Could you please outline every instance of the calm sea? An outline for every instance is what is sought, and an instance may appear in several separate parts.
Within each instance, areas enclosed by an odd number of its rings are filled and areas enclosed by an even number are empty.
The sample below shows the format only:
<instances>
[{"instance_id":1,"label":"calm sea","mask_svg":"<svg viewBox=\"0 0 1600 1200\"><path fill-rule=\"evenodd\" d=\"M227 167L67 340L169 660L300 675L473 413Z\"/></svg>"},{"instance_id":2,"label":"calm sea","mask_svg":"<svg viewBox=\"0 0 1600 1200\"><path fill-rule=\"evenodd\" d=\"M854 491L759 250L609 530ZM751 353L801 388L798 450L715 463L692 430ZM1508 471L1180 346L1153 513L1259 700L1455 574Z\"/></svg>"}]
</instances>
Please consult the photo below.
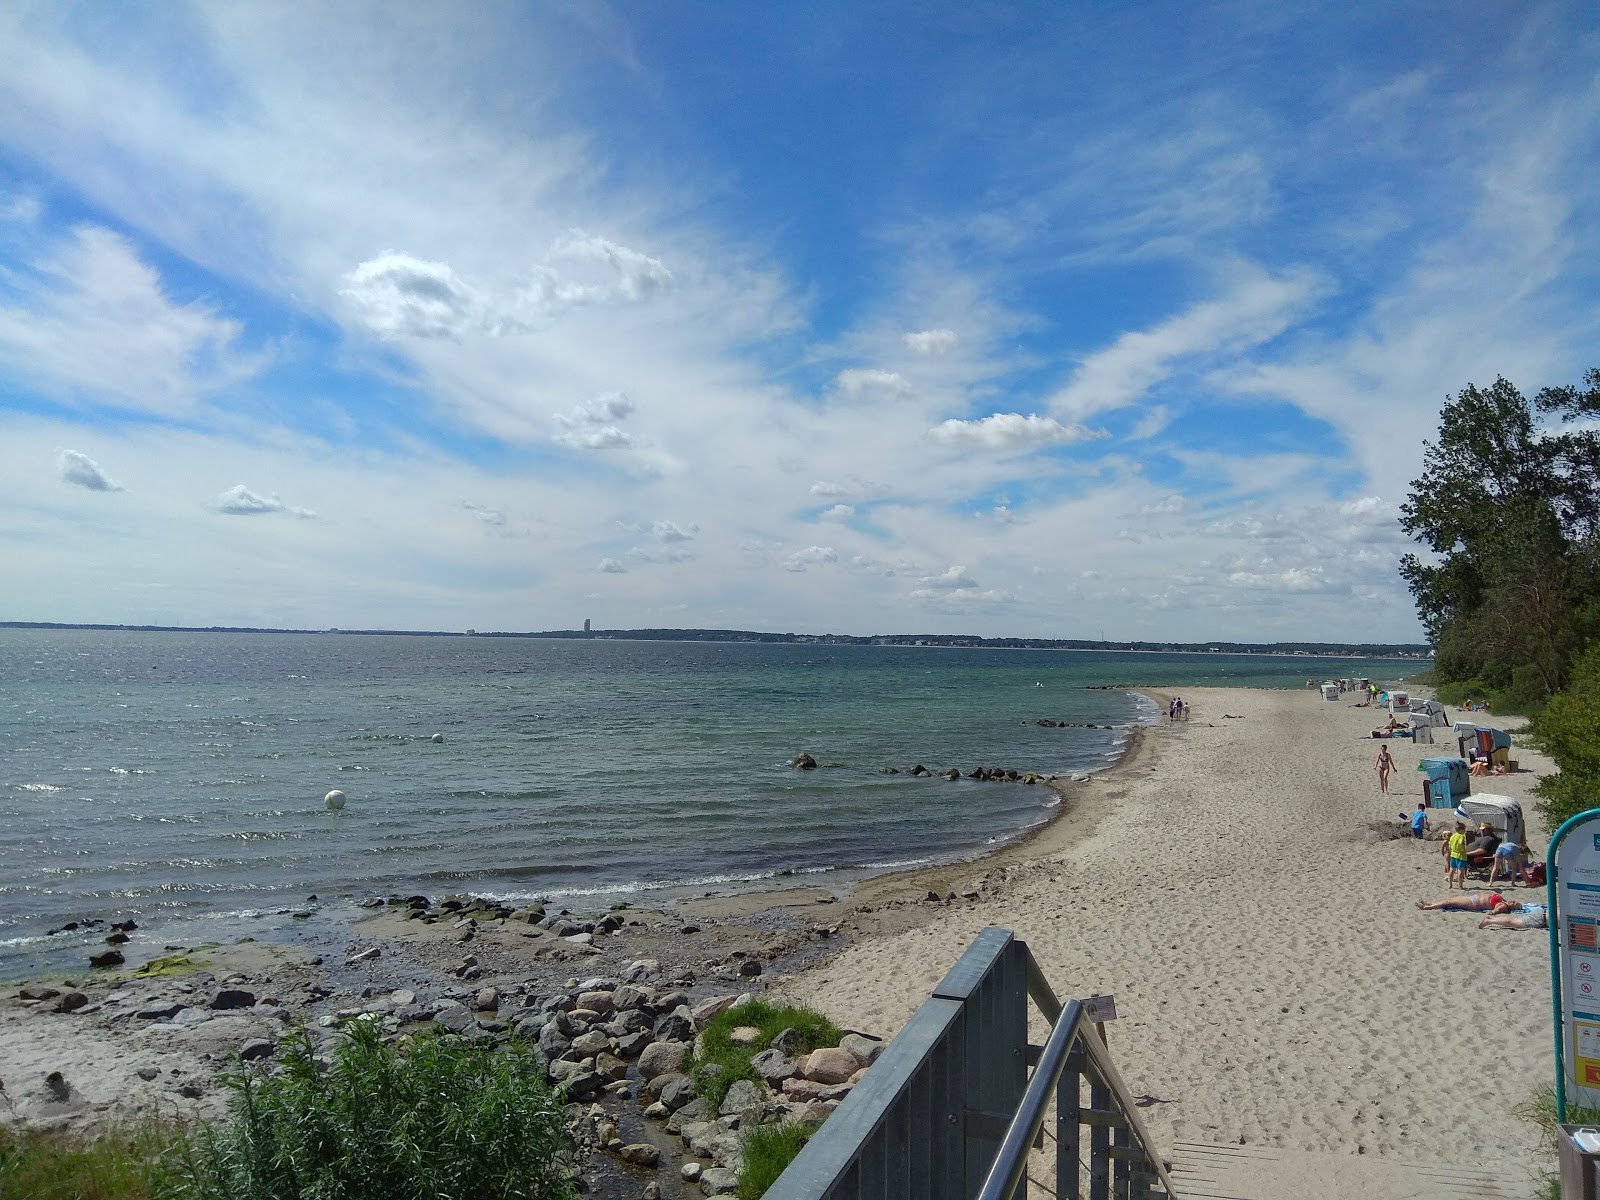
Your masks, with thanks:
<instances>
[{"instance_id":1,"label":"calm sea","mask_svg":"<svg viewBox=\"0 0 1600 1200\"><path fill-rule=\"evenodd\" d=\"M45 935L72 918L134 916L142 925L129 960L254 920L252 933L289 924L283 908L306 899L470 890L503 898L643 898L753 883L790 871L829 885L890 868L974 855L1049 818L1056 798L1045 788L885 776L879 768L999 766L1061 774L1093 770L1115 760L1132 724L1154 718L1148 701L1127 692L1086 690L1092 684L1301 686L1310 674L1395 676L1399 663L1226 656L484 638L0 630L0 976L81 961L98 936ZM826 766L804 774L785 766L802 749ZM323 796L336 787L348 796L343 812L329 812ZM1101 727L1041 729L1039 717Z\"/></svg>"}]
</instances>

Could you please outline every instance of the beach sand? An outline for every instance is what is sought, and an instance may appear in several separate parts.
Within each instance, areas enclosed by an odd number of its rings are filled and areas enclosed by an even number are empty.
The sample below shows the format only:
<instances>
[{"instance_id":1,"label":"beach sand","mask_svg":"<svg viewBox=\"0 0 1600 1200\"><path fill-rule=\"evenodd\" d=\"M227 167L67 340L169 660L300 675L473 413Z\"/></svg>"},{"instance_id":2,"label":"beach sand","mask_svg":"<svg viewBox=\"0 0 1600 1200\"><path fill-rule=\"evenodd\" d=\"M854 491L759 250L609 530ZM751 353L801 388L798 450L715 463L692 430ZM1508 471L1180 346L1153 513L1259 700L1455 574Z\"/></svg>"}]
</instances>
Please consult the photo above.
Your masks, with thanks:
<instances>
[{"instance_id":1,"label":"beach sand","mask_svg":"<svg viewBox=\"0 0 1600 1200\"><path fill-rule=\"evenodd\" d=\"M1477 931L1473 914L1417 911L1415 900L1445 894L1438 841L1391 837L1421 794L1418 758L1455 752L1453 738L1428 746L1388 741L1398 765L1388 798L1379 794L1369 733L1383 714L1309 691L1189 690L1190 721L1145 729L1122 764L1083 783L1063 782L1062 818L980 860L871 879L843 899L816 887L683 899L661 914L647 909L592 957L523 928L486 925L472 946L492 983L532 993L560 976L615 973L632 958L660 957L666 972L692 969L698 995L763 987L821 1010L842 1026L892 1037L984 926L1008 927L1026 942L1059 996L1115 995L1119 1018L1108 1027L1111 1052L1131 1092L1159 1100L1140 1112L1160 1151L1183 1164L1186 1142L1237 1147L1237 1155L1279 1155L1240 1196L1422 1196L1475 1193L1419 1190L1377 1168L1408 1162L1459 1167L1528 1183L1488 1195L1532 1195L1535 1173L1553 1166L1532 1125L1511 1112L1553 1076L1546 943L1543 932ZM216 1115L223 1096L210 1078L251 1030L242 1020L149 1027L118 1013L111 980L84 984L92 1004L65 1017L0 994L0 1074L8 1119L94 1129L136 1114ZM232 971L281 994L298 1019L311 1021L389 987L446 990L463 949L454 925L422 926L389 913L351 926L332 945L219 947L204 956L217 981ZM1527 796L1547 761L1518 746L1523 772L1473 785L1523 800L1536 847L1546 839ZM49 1101L41 1080L61 1069L76 1088L70 1105ZM762 981L740 978L746 953L768 964ZM382 945L382 957L339 969L346 954ZM201 1085L191 1100L176 1091L189 1078ZM133 1073L138 1066L161 1072L148 1084Z\"/></svg>"},{"instance_id":2,"label":"beach sand","mask_svg":"<svg viewBox=\"0 0 1600 1200\"><path fill-rule=\"evenodd\" d=\"M842 1025L886 1035L897 1031L983 926L1008 927L1026 942L1059 996L1113 993L1120 1018L1108 1027L1113 1056L1132 1093L1160 1098L1141 1115L1164 1153L1187 1141L1451 1164L1528 1179L1552 1165L1533 1127L1510 1112L1553 1078L1547 950L1544 932L1478 931L1474 914L1418 911L1414 903L1445 894L1438 842L1393 839L1378 830L1420 799L1419 758L1456 752L1453 738L1430 746L1388 741L1398 765L1388 798L1379 793L1370 731L1381 714L1317 692L1186 690L1191 720L1150 729L1129 761L1082 788L1075 811L1020 848L968 868L968 877L1010 866L1001 894L943 908L921 926L861 939L837 957L782 983L781 994L820 1009ZM1548 838L1527 797L1546 761L1518 746L1521 773L1473 782L1477 789L1522 799L1535 847ZM875 885L884 890L920 886L898 877Z\"/></svg>"}]
</instances>

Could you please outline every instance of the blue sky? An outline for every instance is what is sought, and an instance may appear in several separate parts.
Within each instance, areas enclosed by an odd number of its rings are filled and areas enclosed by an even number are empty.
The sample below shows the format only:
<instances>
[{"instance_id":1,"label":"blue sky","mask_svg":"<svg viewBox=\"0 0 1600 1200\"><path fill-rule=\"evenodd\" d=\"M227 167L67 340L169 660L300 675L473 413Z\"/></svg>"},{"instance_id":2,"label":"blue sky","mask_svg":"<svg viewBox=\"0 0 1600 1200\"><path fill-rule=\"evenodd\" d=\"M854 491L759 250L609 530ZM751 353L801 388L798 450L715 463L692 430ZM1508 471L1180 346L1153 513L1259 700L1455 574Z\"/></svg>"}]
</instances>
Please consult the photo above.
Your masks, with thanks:
<instances>
[{"instance_id":1,"label":"blue sky","mask_svg":"<svg viewBox=\"0 0 1600 1200\"><path fill-rule=\"evenodd\" d=\"M1448 394L1503 374L1530 392L1600 365L1600 15L1589 5L1210 4L435 4L5 5L0 15L0 439L0 619L458 629L667 626L1174 639L1419 639L1395 562L1408 548L1395 519Z\"/></svg>"}]
</instances>

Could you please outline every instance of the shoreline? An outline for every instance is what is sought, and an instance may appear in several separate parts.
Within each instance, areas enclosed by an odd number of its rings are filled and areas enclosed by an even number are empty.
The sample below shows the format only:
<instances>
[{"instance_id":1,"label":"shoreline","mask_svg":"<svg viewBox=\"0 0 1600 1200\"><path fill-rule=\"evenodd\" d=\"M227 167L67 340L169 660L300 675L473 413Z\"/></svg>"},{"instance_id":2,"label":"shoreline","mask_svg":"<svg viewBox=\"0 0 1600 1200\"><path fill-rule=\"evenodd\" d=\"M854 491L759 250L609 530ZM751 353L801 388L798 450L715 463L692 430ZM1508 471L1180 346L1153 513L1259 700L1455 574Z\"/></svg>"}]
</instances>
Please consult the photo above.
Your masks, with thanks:
<instances>
[{"instance_id":1,"label":"shoreline","mask_svg":"<svg viewBox=\"0 0 1600 1200\"><path fill-rule=\"evenodd\" d=\"M533 997L587 978L623 978L642 961L699 1000L744 992L811 1006L842 1027L891 1038L982 927L1010 928L1027 943L1058 996L1115 995L1120 1019L1108 1028L1111 1053L1131 1091L1150 1100L1142 1116L1160 1151L1182 1163L1186 1145L1240 1147L1293 1164L1300 1176L1262 1193L1395 1200L1415 1193L1378 1180L1385 1167L1455 1164L1466 1149L1496 1178L1528 1181L1500 1195L1534 1197L1538 1172L1552 1165L1534 1126L1508 1114L1550 1080L1552 1065L1544 935L1478 929L1472 915L1417 911L1416 899L1444 894L1436 839L1419 845L1401 832L1400 818L1421 792L1415 762L1444 748L1385 741L1398 763L1391 796L1379 794L1369 733L1378 713L1306 690L1184 689L1191 720L1140 726L1121 760L1080 784L1068 782L1057 818L980 858L873 876L841 898L822 888L776 888L622 908L591 945L491 915L423 924L388 906L341 932L298 946L228 945L202 956L192 989L248 980L308 1024L330 1020L390 988L415 988L419 998L468 996L485 984ZM47 1104L11 1080L60 1068L101 1093L67 1121L85 1129L132 1110L205 1115L219 1098L204 1081L237 1046L237 1027L212 1018L173 1038L161 1078L148 1089L127 1077L136 1054L149 1054L168 1026L131 1029L105 993L115 985L140 996L184 983L97 983L81 1013L55 1014L0 990L0 1075L19 1102L8 1120L49 1112ZM1525 770L1481 785L1522 801L1535 845L1545 836L1530 790L1549 762L1519 746ZM1478 1035L1492 1037L1497 1065L1494 1081L1464 1088L1448 1064ZM202 1090L193 1104L173 1099L172 1070Z\"/></svg>"},{"instance_id":2,"label":"shoreline","mask_svg":"<svg viewBox=\"0 0 1600 1200\"><path fill-rule=\"evenodd\" d=\"M797 894L808 899L826 894L844 903L875 884L874 897L885 887L895 895L904 889L878 882L892 879L945 878L991 860L1013 858L1022 848L1058 825L1074 807L1085 785L1076 780L1103 777L1118 770L1135 751L1148 722L1135 721L1126 725L1101 727L1115 732L1122 745L1114 761L1070 775L1049 775L1040 783L1056 795L1058 801L1046 818L984 846L970 848L946 859L907 867L832 866L818 869L781 870L748 880L624 883L579 894L567 892L502 892L469 879L451 880L450 884L416 885L412 890L441 895L465 893L516 906L535 893L541 903L575 912L601 911L615 903L695 915L700 919L742 919L795 906ZM81 934L52 948L45 935L27 935L48 950L40 964L0 965L0 987L27 982L39 977L87 972L87 956L107 949L99 940L115 921L133 917L150 931L165 934L161 949L145 944L127 968L177 949L177 943L216 945L246 937L271 945L294 946L315 929L318 941L365 919L377 893L340 892L330 896L282 897L260 904L228 906L187 915L109 910L62 920L95 931L86 941ZM1155 702L1161 694L1144 687L1098 685L1092 690L1118 690Z\"/></svg>"}]
</instances>

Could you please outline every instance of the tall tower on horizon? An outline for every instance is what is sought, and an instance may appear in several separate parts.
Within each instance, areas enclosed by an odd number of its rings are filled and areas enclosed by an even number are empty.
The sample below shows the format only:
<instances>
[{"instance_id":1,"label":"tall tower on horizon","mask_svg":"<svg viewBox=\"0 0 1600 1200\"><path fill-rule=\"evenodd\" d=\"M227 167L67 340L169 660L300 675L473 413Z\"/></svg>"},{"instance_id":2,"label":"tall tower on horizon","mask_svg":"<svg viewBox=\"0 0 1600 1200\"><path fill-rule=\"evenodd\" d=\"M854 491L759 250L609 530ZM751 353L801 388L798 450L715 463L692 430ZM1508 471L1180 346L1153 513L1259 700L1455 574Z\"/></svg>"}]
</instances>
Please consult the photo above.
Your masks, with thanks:
<instances>
[{"instance_id":1,"label":"tall tower on horizon","mask_svg":"<svg viewBox=\"0 0 1600 1200\"><path fill-rule=\"evenodd\" d=\"M586 634L592 632L591 625L591 621L589 618L585 618L583 626L583 630Z\"/></svg>"}]
</instances>

